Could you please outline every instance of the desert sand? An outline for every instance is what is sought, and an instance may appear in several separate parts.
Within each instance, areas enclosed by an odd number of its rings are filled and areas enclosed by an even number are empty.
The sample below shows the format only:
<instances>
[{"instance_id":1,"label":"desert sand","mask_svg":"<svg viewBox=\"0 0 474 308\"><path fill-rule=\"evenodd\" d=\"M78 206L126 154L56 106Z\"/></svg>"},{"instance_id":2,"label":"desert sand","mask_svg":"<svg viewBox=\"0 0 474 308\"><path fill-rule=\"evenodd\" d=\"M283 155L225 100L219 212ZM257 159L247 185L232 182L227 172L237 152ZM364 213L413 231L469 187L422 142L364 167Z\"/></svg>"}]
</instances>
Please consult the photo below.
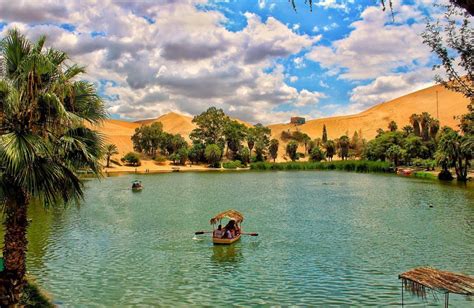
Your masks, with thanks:
<instances>
[{"instance_id":1,"label":"desert sand","mask_svg":"<svg viewBox=\"0 0 474 308\"><path fill-rule=\"evenodd\" d=\"M280 145L278 161L286 161L287 159L284 154L286 143L281 140L281 131L294 131L298 130L307 134L312 138L321 138L323 125L326 125L329 140L334 139L346 134L351 138L355 131L362 133L362 137L368 140L375 138L377 128L387 129L388 123L393 120L398 124L399 129L409 124L409 117L414 113L428 112L435 118L440 119L440 125L456 128L459 123L458 117L467 112L468 100L460 94L447 90L443 86L437 85L377 105L367 110L357 114L308 120L305 124L296 126L291 124L273 124L269 125L272 131L272 138L280 139ZM174 134L180 134L189 141L189 134L196 126L192 121L192 117L172 112L161 116L155 119L150 119L133 122L129 122L117 120L107 120L97 129L104 134L107 143L112 143L117 145L119 152L113 159L118 160L128 152L133 151L133 146L130 138L133 134L135 129L141 125L148 125L154 122L162 122L164 131ZM172 165L159 166L150 161L144 160L138 170L143 172L148 169L152 172L165 171L171 170ZM115 166L108 171L134 172L135 167ZM197 170L205 166L181 167L183 171L188 169ZM249 127L249 123L235 119ZM303 152L303 146L299 150Z\"/></svg>"}]
</instances>

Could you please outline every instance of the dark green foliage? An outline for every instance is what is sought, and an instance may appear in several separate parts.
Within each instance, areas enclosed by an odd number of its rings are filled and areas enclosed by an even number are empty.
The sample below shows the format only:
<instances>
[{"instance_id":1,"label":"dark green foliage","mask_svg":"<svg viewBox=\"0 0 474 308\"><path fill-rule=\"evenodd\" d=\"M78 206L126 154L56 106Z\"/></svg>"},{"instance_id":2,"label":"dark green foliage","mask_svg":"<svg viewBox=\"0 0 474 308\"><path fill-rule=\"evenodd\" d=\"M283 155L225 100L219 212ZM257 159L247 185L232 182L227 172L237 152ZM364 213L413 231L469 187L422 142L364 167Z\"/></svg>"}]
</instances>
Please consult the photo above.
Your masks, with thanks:
<instances>
[{"instance_id":1,"label":"dark green foliage","mask_svg":"<svg viewBox=\"0 0 474 308\"><path fill-rule=\"evenodd\" d=\"M188 160L189 150L185 147L183 147L179 149L177 153L179 156L179 161L181 165L185 165L187 160Z\"/></svg>"},{"instance_id":2,"label":"dark green foliage","mask_svg":"<svg viewBox=\"0 0 474 308\"><path fill-rule=\"evenodd\" d=\"M139 166L141 165L140 158L139 154L133 152L129 152L123 157L122 157L121 161L127 165L135 166Z\"/></svg>"},{"instance_id":3,"label":"dark green foliage","mask_svg":"<svg viewBox=\"0 0 474 308\"><path fill-rule=\"evenodd\" d=\"M330 161L332 161L332 159L336 152L336 145L334 141L330 140L328 140L325 144L326 153L325 151L326 158Z\"/></svg>"},{"instance_id":4,"label":"dark green foliage","mask_svg":"<svg viewBox=\"0 0 474 308\"><path fill-rule=\"evenodd\" d=\"M309 155L310 155L310 160L313 161L318 162L325 159L325 155L323 151L318 147L314 147L311 151Z\"/></svg>"},{"instance_id":5,"label":"dark green foliage","mask_svg":"<svg viewBox=\"0 0 474 308\"><path fill-rule=\"evenodd\" d=\"M249 148L246 147L242 149L240 154L241 162L245 165L247 165L250 161L250 152Z\"/></svg>"},{"instance_id":6,"label":"dark green foliage","mask_svg":"<svg viewBox=\"0 0 474 308\"><path fill-rule=\"evenodd\" d=\"M276 158L277 158L279 145L279 141L276 139L272 139L270 142L269 148L269 152L271 157L273 160L274 162Z\"/></svg>"},{"instance_id":7,"label":"dark green foliage","mask_svg":"<svg viewBox=\"0 0 474 308\"><path fill-rule=\"evenodd\" d=\"M228 169L233 169L245 167L246 166L242 165L241 161L237 160L233 161L225 162L221 165L223 165L223 168Z\"/></svg>"},{"instance_id":8,"label":"dark green foliage","mask_svg":"<svg viewBox=\"0 0 474 308\"><path fill-rule=\"evenodd\" d=\"M224 148L225 143L224 132L229 121L230 121L228 117L222 109L218 109L215 107L210 107L204 112L199 115L194 117L193 121L198 127L191 132L190 137L193 142L197 142L204 143L207 147L207 145L214 144L219 146L221 150Z\"/></svg>"},{"instance_id":9,"label":"dark green foliage","mask_svg":"<svg viewBox=\"0 0 474 308\"><path fill-rule=\"evenodd\" d=\"M295 141L291 141L287 144L286 149L286 153L292 161L294 161L298 159L297 148L298 150L298 143Z\"/></svg>"},{"instance_id":10,"label":"dark green foliage","mask_svg":"<svg viewBox=\"0 0 474 308\"><path fill-rule=\"evenodd\" d=\"M398 128L398 126L396 122L392 120L388 125L388 129L392 132L396 131Z\"/></svg>"},{"instance_id":11,"label":"dark green foliage","mask_svg":"<svg viewBox=\"0 0 474 308\"><path fill-rule=\"evenodd\" d=\"M328 140L327 134L327 130L325 124L323 125L322 140L323 144L327 144L326 143Z\"/></svg>"},{"instance_id":12,"label":"dark green foliage","mask_svg":"<svg viewBox=\"0 0 474 308\"><path fill-rule=\"evenodd\" d=\"M20 305L27 307L36 308L51 308L55 307L50 301L42 292L36 283L28 280L23 290L23 293L20 301Z\"/></svg>"},{"instance_id":13,"label":"dark green foliage","mask_svg":"<svg viewBox=\"0 0 474 308\"><path fill-rule=\"evenodd\" d=\"M393 172L393 168L391 168L390 164L386 162L379 162L359 160L353 161L346 161L324 162L296 162L276 163L262 162L252 163L249 167L253 170L337 170L361 172Z\"/></svg>"},{"instance_id":14,"label":"dark green foliage","mask_svg":"<svg viewBox=\"0 0 474 308\"><path fill-rule=\"evenodd\" d=\"M338 152L338 156L343 160L347 160L349 156L349 152L350 142L349 137L344 135L340 137L337 143Z\"/></svg>"},{"instance_id":15,"label":"dark green foliage","mask_svg":"<svg viewBox=\"0 0 474 308\"><path fill-rule=\"evenodd\" d=\"M205 147L205 157L210 166L215 167L220 167L220 162L222 153L220 147L215 144L211 144Z\"/></svg>"},{"instance_id":16,"label":"dark green foliage","mask_svg":"<svg viewBox=\"0 0 474 308\"><path fill-rule=\"evenodd\" d=\"M241 151L242 147L242 143L245 139L247 130L246 126L234 120L235 121L229 121L226 125L224 129L224 135L227 145L228 149L230 152L230 157L233 158Z\"/></svg>"}]
</instances>

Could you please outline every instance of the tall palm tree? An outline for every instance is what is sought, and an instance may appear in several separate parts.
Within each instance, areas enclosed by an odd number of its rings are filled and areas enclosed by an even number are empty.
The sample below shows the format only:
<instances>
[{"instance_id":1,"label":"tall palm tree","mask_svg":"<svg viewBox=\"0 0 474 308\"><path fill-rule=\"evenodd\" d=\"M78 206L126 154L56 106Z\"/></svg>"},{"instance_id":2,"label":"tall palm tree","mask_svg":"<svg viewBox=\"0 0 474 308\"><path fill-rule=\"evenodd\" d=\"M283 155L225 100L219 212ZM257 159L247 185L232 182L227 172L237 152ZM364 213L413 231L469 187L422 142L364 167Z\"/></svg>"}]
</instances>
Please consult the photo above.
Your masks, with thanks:
<instances>
[{"instance_id":1,"label":"tall palm tree","mask_svg":"<svg viewBox=\"0 0 474 308\"><path fill-rule=\"evenodd\" d=\"M424 141L428 141L430 137L429 133L432 119L429 113L425 112L423 112L420 117L421 135Z\"/></svg>"},{"instance_id":2,"label":"tall palm tree","mask_svg":"<svg viewBox=\"0 0 474 308\"><path fill-rule=\"evenodd\" d=\"M114 144L108 144L106 145L105 146L106 166L108 168L109 168L110 162L110 158L114 155L119 153L117 146Z\"/></svg>"},{"instance_id":3,"label":"tall palm tree","mask_svg":"<svg viewBox=\"0 0 474 308\"><path fill-rule=\"evenodd\" d=\"M11 30L0 43L0 52L6 61L7 71L6 78L0 81L0 193L5 217L4 222L5 232L3 252L4 264L4 271L0 273L0 306L11 306L17 304L20 298L25 281L27 240L26 235L28 223L27 212L29 201L35 199L47 206L78 200L83 196L83 184L77 173L81 169L88 169L100 176L100 161L103 151L102 137L95 131L86 127L84 123L96 124L107 117L103 102L97 95L94 86L90 83L76 79L85 69L76 65L68 65L68 58L65 53L51 48L44 49L45 37L41 37L35 44L31 42L17 30Z\"/></svg>"},{"instance_id":4,"label":"tall palm tree","mask_svg":"<svg viewBox=\"0 0 474 308\"><path fill-rule=\"evenodd\" d=\"M413 127L414 134L419 137L421 136L420 121L420 115L416 114L412 114L409 119L411 124Z\"/></svg>"}]
</instances>

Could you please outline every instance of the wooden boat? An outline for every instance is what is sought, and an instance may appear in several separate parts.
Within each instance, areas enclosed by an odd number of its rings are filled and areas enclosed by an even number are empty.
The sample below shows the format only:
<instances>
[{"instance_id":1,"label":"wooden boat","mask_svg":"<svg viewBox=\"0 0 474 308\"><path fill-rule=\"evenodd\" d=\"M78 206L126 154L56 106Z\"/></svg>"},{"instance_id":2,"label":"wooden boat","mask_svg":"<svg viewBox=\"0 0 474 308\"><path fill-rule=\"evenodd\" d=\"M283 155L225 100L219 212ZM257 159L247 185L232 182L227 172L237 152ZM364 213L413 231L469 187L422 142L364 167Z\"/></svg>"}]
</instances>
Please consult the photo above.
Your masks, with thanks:
<instances>
[{"instance_id":1,"label":"wooden boat","mask_svg":"<svg viewBox=\"0 0 474 308\"><path fill-rule=\"evenodd\" d=\"M141 181L136 180L132 182L132 190L133 192L137 192L143 190L143 184L142 186Z\"/></svg>"},{"instance_id":2,"label":"wooden boat","mask_svg":"<svg viewBox=\"0 0 474 308\"><path fill-rule=\"evenodd\" d=\"M213 227L212 240L215 245L230 245L240 240L242 230L240 226L244 218L242 214L237 211L233 210L229 210L218 214L215 217L211 218L210 223ZM237 230L241 232L234 237L230 239L226 238L218 238L213 236L214 232L216 229L216 225L222 224L222 219L228 219L229 221L233 221Z\"/></svg>"},{"instance_id":3,"label":"wooden boat","mask_svg":"<svg viewBox=\"0 0 474 308\"><path fill-rule=\"evenodd\" d=\"M213 237L212 239L214 244L217 245L230 245L239 240L240 240L241 234L238 235L231 239L219 238L217 238Z\"/></svg>"}]
</instances>

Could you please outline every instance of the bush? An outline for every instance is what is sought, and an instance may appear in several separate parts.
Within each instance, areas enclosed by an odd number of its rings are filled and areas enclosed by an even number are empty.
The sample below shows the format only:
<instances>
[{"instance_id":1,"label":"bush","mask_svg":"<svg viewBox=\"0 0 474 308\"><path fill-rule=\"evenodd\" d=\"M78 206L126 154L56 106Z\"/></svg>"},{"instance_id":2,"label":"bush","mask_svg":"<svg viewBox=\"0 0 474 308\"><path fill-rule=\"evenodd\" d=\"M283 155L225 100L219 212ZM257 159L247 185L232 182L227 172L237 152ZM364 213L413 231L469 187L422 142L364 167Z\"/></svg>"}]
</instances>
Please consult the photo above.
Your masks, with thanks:
<instances>
[{"instance_id":1,"label":"bush","mask_svg":"<svg viewBox=\"0 0 474 308\"><path fill-rule=\"evenodd\" d=\"M205 156L208 162L212 167L216 167L216 168L220 167L221 151L221 150L218 145L214 144L211 144L205 147Z\"/></svg>"},{"instance_id":2,"label":"bush","mask_svg":"<svg viewBox=\"0 0 474 308\"><path fill-rule=\"evenodd\" d=\"M139 166L141 165L140 158L139 154L138 154L134 152L129 152L124 157L123 156L121 160L125 165L132 166Z\"/></svg>"},{"instance_id":3,"label":"bush","mask_svg":"<svg viewBox=\"0 0 474 308\"><path fill-rule=\"evenodd\" d=\"M291 162L279 163L259 162L250 164L250 168L254 170L339 170L361 172L363 173L368 172L393 172L393 170L388 162L377 162L361 160L356 160L352 161L346 160L348 161L324 162Z\"/></svg>"},{"instance_id":4,"label":"bush","mask_svg":"<svg viewBox=\"0 0 474 308\"><path fill-rule=\"evenodd\" d=\"M165 156L161 155L157 155L154 159L155 163L158 165L164 165L166 163L167 159Z\"/></svg>"},{"instance_id":5,"label":"bush","mask_svg":"<svg viewBox=\"0 0 474 308\"><path fill-rule=\"evenodd\" d=\"M318 147L314 147L311 151L309 156L310 156L311 161L315 161L317 162L321 161L325 159L325 155L323 151Z\"/></svg>"},{"instance_id":6,"label":"bush","mask_svg":"<svg viewBox=\"0 0 474 308\"><path fill-rule=\"evenodd\" d=\"M241 168L245 166L243 165L242 165L241 161L237 160L233 161L225 162L223 164L223 168L228 169L232 169Z\"/></svg>"}]
</instances>

